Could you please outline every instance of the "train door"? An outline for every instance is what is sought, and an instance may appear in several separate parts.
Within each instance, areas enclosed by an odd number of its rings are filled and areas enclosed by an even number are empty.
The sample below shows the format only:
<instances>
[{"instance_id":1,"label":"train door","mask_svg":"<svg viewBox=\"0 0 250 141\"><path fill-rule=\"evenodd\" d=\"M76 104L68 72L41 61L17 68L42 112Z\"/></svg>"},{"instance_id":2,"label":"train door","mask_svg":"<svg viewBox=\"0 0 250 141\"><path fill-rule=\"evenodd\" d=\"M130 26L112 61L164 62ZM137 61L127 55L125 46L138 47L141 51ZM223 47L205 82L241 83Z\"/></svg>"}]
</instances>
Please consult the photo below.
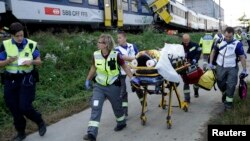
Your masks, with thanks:
<instances>
[{"instance_id":1,"label":"train door","mask_svg":"<svg viewBox=\"0 0 250 141\"><path fill-rule=\"evenodd\" d=\"M192 13L188 11L187 14L188 12L187 17L187 26L190 30L192 27L192 17L193 19Z\"/></svg>"},{"instance_id":2,"label":"train door","mask_svg":"<svg viewBox=\"0 0 250 141\"><path fill-rule=\"evenodd\" d=\"M122 0L104 0L104 22L106 27L122 27L123 25L123 13Z\"/></svg>"},{"instance_id":3,"label":"train door","mask_svg":"<svg viewBox=\"0 0 250 141\"><path fill-rule=\"evenodd\" d=\"M208 29L208 24L207 19L204 19L204 23L205 27L204 25L204 30L207 31Z\"/></svg>"}]
</instances>

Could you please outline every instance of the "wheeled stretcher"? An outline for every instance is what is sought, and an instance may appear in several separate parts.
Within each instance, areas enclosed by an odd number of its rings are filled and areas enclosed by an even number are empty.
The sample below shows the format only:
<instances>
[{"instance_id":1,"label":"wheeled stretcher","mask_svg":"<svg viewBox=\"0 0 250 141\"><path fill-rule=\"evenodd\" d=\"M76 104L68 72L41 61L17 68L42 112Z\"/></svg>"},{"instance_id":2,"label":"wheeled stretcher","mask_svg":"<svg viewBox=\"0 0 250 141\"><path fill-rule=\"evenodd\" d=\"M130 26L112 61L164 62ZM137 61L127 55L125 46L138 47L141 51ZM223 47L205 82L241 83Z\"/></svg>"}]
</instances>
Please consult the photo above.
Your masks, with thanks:
<instances>
[{"instance_id":1,"label":"wheeled stretcher","mask_svg":"<svg viewBox=\"0 0 250 141\"><path fill-rule=\"evenodd\" d=\"M139 57L137 59L138 63L136 67L131 66L133 67L131 68L135 70L135 76L140 79L140 85L137 85L132 83L132 90L136 91L136 92L140 91L143 93L143 97L141 113L140 117L141 121L141 125L145 125L147 121L146 113L145 115L147 104L147 98L148 94L156 94L161 95L161 99L159 105L160 108L165 109L167 108L167 114L166 121L167 127L169 130L172 126L172 122L171 118L172 110L173 105L172 104L172 98L174 95L177 97L178 103L178 107L182 109L186 112L188 111L188 103L187 103L183 101L182 103L180 95L177 89L178 83L172 82L166 80L160 75L155 67L149 67L145 65L145 60L144 58L144 60ZM190 64L188 64L184 62L179 62L171 61L171 63L175 62L175 64L172 64L177 73L181 73L187 69L189 65ZM150 55L146 55L147 57L150 57ZM140 61L144 62L144 63L141 63ZM167 102L167 98L168 100L168 105Z\"/></svg>"}]
</instances>

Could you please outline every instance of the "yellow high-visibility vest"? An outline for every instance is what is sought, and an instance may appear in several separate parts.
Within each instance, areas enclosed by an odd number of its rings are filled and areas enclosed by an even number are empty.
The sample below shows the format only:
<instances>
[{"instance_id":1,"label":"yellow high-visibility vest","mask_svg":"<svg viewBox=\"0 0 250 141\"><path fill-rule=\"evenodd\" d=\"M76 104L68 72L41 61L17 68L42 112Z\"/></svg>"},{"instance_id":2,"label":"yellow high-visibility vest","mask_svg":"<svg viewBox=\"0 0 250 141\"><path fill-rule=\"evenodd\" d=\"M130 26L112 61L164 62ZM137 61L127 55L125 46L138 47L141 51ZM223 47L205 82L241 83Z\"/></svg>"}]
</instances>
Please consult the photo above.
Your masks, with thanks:
<instances>
[{"instance_id":1,"label":"yellow high-visibility vest","mask_svg":"<svg viewBox=\"0 0 250 141\"><path fill-rule=\"evenodd\" d=\"M7 59L11 58L9 57L13 57L15 56L19 58L17 59L24 59L24 58L29 60L33 60L33 55L32 55L34 51L37 44L37 42L27 39L27 41L28 41L23 50L19 51L17 46L15 45L17 44L13 44L11 39L3 41L3 45L4 45L7 56ZM10 73L24 72L28 73L32 71L33 69L33 65L27 66L22 65L18 65L18 61L17 60L5 66L5 70ZM29 45L32 44L33 48L30 48Z\"/></svg>"},{"instance_id":2,"label":"yellow high-visibility vest","mask_svg":"<svg viewBox=\"0 0 250 141\"><path fill-rule=\"evenodd\" d=\"M119 70L119 66L117 62L117 52L115 51L111 51L107 59L104 58L101 53L101 50L99 50L94 52L94 56L96 71L97 75L95 79L98 84L105 86L113 84L118 77L120 72Z\"/></svg>"}]
</instances>

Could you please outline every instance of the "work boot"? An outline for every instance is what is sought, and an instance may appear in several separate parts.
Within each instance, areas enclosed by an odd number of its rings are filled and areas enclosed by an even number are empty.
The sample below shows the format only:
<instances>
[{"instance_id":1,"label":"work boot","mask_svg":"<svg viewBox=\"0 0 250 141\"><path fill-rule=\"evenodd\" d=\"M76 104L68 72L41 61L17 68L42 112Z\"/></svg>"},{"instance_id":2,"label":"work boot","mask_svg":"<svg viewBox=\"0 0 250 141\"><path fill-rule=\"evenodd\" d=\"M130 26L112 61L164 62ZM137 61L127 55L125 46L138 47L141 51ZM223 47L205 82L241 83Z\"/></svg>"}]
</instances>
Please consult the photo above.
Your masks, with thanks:
<instances>
[{"instance_id":1,"label":"work boot","mask_svg":"<svg viewBox=\"0 0 250 141\"><path fill-rule=\"evenodd\" d=\"M18 132L17 134L13 139L13 141L21 141L25 139L26 137L26 136L25 132Z\"/></svg>"},{"instance_id":2,"label":"work boot","mask_svg":"<svg viewBox=\"0 0 250 141\"><path fill-rule=\"evenodd\" d=\"M87 135L84 135L83 139L85 140L92 141L96 141L96 137L94 135L90 134L85 134Z\"/></svg>"},{"instance_id":3,"label":"work boot","mask_svg":"<svg viewBox=\"0 0 250 141\"><path fill-rule=\"evenodd\" d=\"M233 108L233 103L231 102L226 102L225 100L224 104L224 108L226 108L223 110L227 111L231 111Z\"/></svg>"},{"instance_id":4,"label":"work boot","mask_svg":"<svg viewBox=\"0 0 250 141\"><path fill-rule=\"evenodd\" d=\"M250 49L249 50L248 48L247 53L250 54Z\"/></svg>"},{"instance_id":5,"label":"work boot","mask_svg":"<svg viewBox=\"0 0 250 141\"><path fill-rule=\"evenodd\" d=\"M44 136L46 132L47 131L46 126L44 122L45 121L41 122L38 126L39 135L42 136Z\"/></svg>"},{"instance_id":6,"label":"work boot","mask_svg":"<svg viewBox=\"0 0 250 141\"><path fill-rule=\"evenodd\" d=\"M222 103L225 103L226 98L226 94L224 92L222 95Z\"/></svg>"},{"instance_id":7,"label":"work boot","mask_svg":"<svg viewBox=\"0 0 250 141\"><path fill-rule=\"evenodd\" d=\"M126 124L118 125L114 128L114 131L120 131L124 129L122 128L125 128L127 124L125 123Z\"/></svg>"}]
</instances>

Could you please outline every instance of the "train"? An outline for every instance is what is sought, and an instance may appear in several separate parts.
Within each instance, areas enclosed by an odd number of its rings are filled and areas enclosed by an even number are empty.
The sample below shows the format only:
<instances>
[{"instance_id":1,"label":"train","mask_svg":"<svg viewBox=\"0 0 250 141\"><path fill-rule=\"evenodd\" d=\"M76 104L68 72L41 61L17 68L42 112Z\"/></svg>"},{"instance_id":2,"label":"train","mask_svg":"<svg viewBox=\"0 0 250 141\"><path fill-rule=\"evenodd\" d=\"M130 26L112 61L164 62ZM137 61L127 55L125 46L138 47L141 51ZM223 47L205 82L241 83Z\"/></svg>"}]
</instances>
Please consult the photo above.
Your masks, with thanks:
<instances>
[{"instance_id":1,"label":"train","mask_svg":"<svg viewBox=\"0 0 250 141\"><path fill-rule=\"evenodd\" d=\"M219 29L219 20L208 16L206 16L189 9L182 4L174 0L0 0L0 26L7 26L14 20L20 21L25 24L34 24L38 23L43 24L73 24L88 25L94 28L105 27L132 28L144 28L155 23L164 23L164 19L156 12L154 12L152 5L153 3L162 1L166 2L165 8L171 17L171 21L164 24L172 27L184 29L194 30L215 31Z\"/></svg>"}]
</instances>

